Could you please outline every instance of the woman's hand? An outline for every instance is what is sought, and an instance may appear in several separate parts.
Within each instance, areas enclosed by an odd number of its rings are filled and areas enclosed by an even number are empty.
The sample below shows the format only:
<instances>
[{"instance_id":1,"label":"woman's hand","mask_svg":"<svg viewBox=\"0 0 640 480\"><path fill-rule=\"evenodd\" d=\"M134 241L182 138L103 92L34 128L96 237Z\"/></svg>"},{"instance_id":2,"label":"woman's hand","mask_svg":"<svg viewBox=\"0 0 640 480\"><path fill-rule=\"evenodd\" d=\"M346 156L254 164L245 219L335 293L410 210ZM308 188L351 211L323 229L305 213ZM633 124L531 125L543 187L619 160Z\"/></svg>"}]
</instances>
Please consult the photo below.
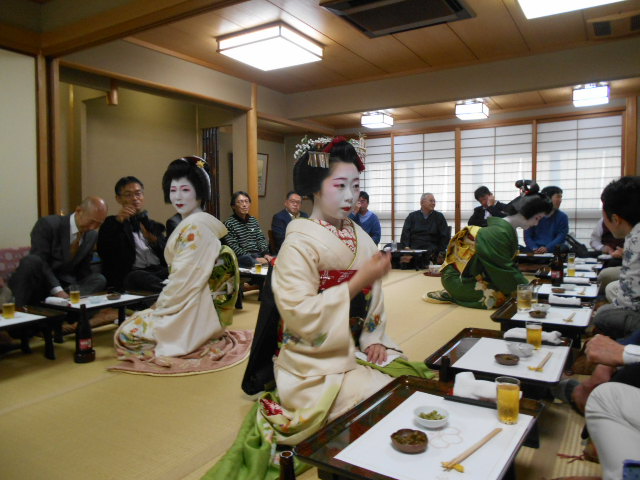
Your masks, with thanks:
<instances>
[{"instance_id":1,"label":"woman's hand","mask_svg":"<svg viewBox=\"0 0 640 480\"><path fill-rule=\"evenodd\" d=\"M372 344L364 350L367 355L367 361L376 364L380 364L384 363L387 359L387 350L385 346L381 344Z\"/></svg>"},{"instance_id":2,"label":"woman's hand","mask_svg":"<svg viewBox=\"0 0 640 480\"><path fill-rule=\"evenodd\" d=\"M349 288L350 298L354 298L362 289L372 285L375 281L380 279L390 271L391 267L391 252L378 252L361 268L358 271L349 282Z\"/></svg>"}]
</instances>

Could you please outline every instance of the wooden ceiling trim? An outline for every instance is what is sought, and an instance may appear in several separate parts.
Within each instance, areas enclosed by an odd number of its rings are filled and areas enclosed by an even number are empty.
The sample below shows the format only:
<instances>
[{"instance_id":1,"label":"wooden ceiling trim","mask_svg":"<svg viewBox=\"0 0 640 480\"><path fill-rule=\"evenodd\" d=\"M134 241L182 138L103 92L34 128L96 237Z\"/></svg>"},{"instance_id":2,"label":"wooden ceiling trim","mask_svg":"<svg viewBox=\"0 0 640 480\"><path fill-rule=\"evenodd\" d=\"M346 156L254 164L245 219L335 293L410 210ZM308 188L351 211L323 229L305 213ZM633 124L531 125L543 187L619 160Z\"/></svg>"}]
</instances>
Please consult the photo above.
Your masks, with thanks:
<instances>
[{"instance_id":1,"label":"wooden ceiling trim","mask_svg":"<svg viewBox=\"0 0 640 480\"><path fill-rule=\"evenodd\" d=\"M41 44L43 53L48 56L61 56L96 45L124 37L147 29L161 26L181 19L208 11L243 2L245 0L164 0L165 8L159 8L159 0L139 0L130 4L124 5L53 31L42 33Z\"/></svg>"},{"instance_id":2,"label":"wooden ceiling trim","mask_svg":"<svg viewBox=\"0 0 640 480\"><path fill-rule=\"evenodd\" d=\"M40 51L40 34L29 30L17 27L4 23L0 23L0 47L18 52L33 55L37 55Z\"/></svg>"},{"instance_id":3,"label":"wooden ceiling trim","mask_svg":"<svg viewBox=\"0 0 640 480\"><path fill-rule=\"evenodd\" d=\"M298 120L291 120L287 118L265 113L258 111L258 119L264 120L301 129L323 134L330 135L330 136L335 134L335 129L321 125L320 125L312 121Z\"/></svg>"},{"instance_id":4,"label":"wooden ceiling trim","mask_svg":"<svg viewBox=\"0 0 640 480\"><path fill-rule=\"evenodd\" d=\"M139 78L85 65L63 59L60 59L60 66L68 67L89 73L139 86L148 88L162 92L172 93L206 102L215 104L219 106L221 105L245 112L249 110L248 106L237 104L221 99L170 86L159 83L141 79Z\"/></svg>"}]
</instances>

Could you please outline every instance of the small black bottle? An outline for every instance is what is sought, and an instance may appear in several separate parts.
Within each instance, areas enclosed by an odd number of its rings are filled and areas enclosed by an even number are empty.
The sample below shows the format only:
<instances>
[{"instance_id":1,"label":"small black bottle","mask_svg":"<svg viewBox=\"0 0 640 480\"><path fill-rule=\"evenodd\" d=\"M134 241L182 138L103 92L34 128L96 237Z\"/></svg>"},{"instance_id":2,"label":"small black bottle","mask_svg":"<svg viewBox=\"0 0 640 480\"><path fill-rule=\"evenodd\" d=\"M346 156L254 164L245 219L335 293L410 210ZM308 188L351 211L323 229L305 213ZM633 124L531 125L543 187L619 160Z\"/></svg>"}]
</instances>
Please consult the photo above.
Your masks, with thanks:
<instances>
[{"instance_id":1,"label":"small black bottle","mask_svg":"<svg viewBox=\"0 0 640 480\"><path fill-rule=\"evenodd\" d=\"M76 329L75 342L75 347L74 361L77 363L88 363L95 360L95 351L92 345L92 333L90 324L86 314L86 306L81 304L79 318Z\"/></svg>"},{"instance_id":2,"label":"small black bottle","mask_svg":"<svg viewBox=\"0 0 640 480\"><path fill-rule=\"evenodd\" d=\"M294 455L292 451L287 450L280 453L280 473L279 480L295 480L296 478L294 466Z\"/></svg>"},{"instance_id":3,"label":"small black bottle","mask_svg":"<svg viewBox=\"0 0 640 480\"><path fill-rule=\"evenodd\" d=\"M564 277L564 266L562 254L556 249L554 258L550 265L550 275L553 286L559 286L562 284Z\"/></svg>"},{"instance_id":4,"label":"small black bottle","mask_svg":"<svg viewBox=\"0 0 640 480\"><path fill-rule=\"evenodd\" d=\"M441 358L440 364L439 375L439 381L444 382L448 382L452 380L451 375L451 363L450 358L447 354Z\"/></svg>"}]
</instances>

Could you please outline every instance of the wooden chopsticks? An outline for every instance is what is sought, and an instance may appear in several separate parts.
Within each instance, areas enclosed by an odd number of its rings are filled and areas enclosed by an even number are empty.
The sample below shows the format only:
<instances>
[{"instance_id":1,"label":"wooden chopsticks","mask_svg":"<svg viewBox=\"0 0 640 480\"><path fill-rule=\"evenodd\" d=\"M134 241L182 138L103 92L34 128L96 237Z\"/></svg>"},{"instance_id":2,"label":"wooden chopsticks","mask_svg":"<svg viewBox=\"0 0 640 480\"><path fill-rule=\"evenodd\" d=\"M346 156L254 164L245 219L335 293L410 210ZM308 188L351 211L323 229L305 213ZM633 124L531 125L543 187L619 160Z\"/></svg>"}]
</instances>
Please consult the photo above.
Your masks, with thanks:
<instances>
[{"instance_id":1,"label":"wooden chopsticks","mask_svg":"<svg viewBox=\"0 0 640 480\"><path fill-rule=\"evenodd\" d=\"M463 461L484 445L488 442L499 433L502 431L502 428L496 428L488 434L478 442L450 461L448 462L441 462L444 469L448 471L454 468Z\"/></svg>"},{"instance_id":2,"label":"wooden chopsticks","mask_svg":"<svg viewBox=\"0 0 640 480\"><path fill-rule=\"evenodd\" d=\"M576 312L572 312L568 317L563 319L566 322L573 322L573 318L575 317Z\"/></svg>"},{"instance_id":3,"label":"wooden chopsticks","mask_svg":"<svg viewBox=\"0 0 640 480\"><path fill-rule=\"evenodd\" d=\"M552 352L548 352L547 354L537 367L530 366L528 367L530 370L537 371L543 371L543 368L551 357L552 356Z\"/></svg>"}]
</instances>

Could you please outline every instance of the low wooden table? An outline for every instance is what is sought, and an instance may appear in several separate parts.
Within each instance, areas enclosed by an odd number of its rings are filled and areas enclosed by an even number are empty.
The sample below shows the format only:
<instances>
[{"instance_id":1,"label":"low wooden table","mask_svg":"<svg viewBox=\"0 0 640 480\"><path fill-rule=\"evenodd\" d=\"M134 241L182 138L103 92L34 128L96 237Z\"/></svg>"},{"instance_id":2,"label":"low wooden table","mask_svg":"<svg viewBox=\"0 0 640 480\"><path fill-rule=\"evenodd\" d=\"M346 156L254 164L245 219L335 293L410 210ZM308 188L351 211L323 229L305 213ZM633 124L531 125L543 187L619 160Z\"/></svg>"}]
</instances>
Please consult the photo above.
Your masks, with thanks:
<instances>
[{"instance_id":1,"label":"low wooden table","mask_svg":"<svg viewBox=\"0 0 640 480\"><path fill-rule=\"evenodd\" d=\"M21 308L17 307L14 319L6 319L0 315L0 329L10 330L33 326L42 332L43 337L45 344L44 354L45 358L52 360L56 359L53 337L53 332L61 323L66 316L66 313L51 309L30 305ZM20 338L21 343L20 348L24 353L31 353L29 342L32 331L26 331L24 335Z\"/></svg>"},{"instance_id":2,"label":"low wooden table","mask_svg":"<svg viewBox=\"0 0 640 480\"><path fill-rule=\"evenodd\" d=\"M448 379L453 379L456 373L463 371L472 371L476 378L492 381L499 376L505 375L520 378L523 394L527 397L537 399L543 398L547 395L549 387L558 381L550 381L544 377L537 381L532 375L521 376L514 367L505 367L495 364L495 370L482 368L478 365L472 368L456 367L456 363L476 345L480 339L503 339L503 331L473 328L465 328L423 362L430 368L440 370L441 375ZM569 350L563 363L565 371L573 362L574 352ZM571 343L569 339L563 339L563 343L559 346L569 347ZM443 367L443 357L448 357L451 365ZM553 347L554 345L543 342L543 346ZM516 339L508 339L513 342L524 341ZM492 359L486 358L487 362L491 363ZM551 362L544 368L549 369ZM508 353L506 347L502 353ZM512 373L508 373L510 369L514 369ZM522 361L529 361L529 358Z\"/></svg>"},{"instance_id":3,"label":"low wooden table","mask_svg":"<svg viewBox=\"0 0 640 480\"><path fill-rule=\"evenodd\" d=\"M391 383L351 410L327 425L311 437L297 445L294 450L299 459L318 468L318 474L321 479L328 480L356 479L393 480L393 477L358 466L336 458L346 448L388 416L399 406L417 391L444 398L450 412L456 409L456 405L465 405L463 409L477 408L479 415L486 416L486 409L496 409L495 404L457 397L448 396L452 385L414 377L404 376L394 379ZM496 467L497 476L490 478L514 478L513 461L520 447L534 427L544 405L539 401L523 398L520 403L520 412L534 418L523 428L522 434L505 456L505 460ZM390 452L408 462L417 461L418 456ZM453 457L460 452L463 448L449 448L446 454ZM420 428L401 421L397 428ZM433 430L425 430L428 436L432 436L432 443L437 433ZM480 478L489 479L482 471ZM470 472L462 475L470 479ZM387 451L389 445L382 445ZM491 418L498 413L492 412ZM495 416L495 424L500 425L497 421Z\"/></svg>"}]
</instances>

